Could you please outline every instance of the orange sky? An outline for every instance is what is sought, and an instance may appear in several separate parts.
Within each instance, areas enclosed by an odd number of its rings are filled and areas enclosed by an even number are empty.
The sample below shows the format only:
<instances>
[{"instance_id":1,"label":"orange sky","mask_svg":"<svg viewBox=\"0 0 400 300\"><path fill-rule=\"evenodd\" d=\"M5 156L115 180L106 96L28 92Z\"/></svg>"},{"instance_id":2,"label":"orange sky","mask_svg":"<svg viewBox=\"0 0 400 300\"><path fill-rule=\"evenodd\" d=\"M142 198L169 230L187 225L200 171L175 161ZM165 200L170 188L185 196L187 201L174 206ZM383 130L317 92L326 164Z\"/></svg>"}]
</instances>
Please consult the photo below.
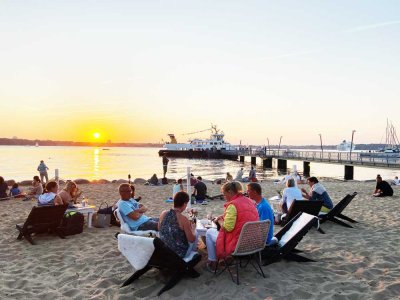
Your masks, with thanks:
<instances>
[{"instance_id":1,"label":"orange sky","mask_svg":"<svg viewBox=\"0 0 400 300\"><path fill-rule=\"evenodd\" d=\"M400 6L369 1L361 5L348 0L341 5L327 1L318 3L289 0L290 4L277 1L255 1L252 6L244 2L228 3L223 1L199 2L188 1L173 5L150 1L89 2L81 1L41 1L40 9L32 2L7 1L1 4L0 17L0 116L1 122L0 137L82 141L92 141L94 132L101 132L101 141L124 142L160 142L169 133L176 133L179 142L190 138L181 134L209 128L212 122L226 132L226 140L232 143L255 144L278 144L281 135L283 144L319 144L320 133L324 144L335 144L351 139L352 130L356 130L355 143L383 143L387 117L399 129L400 93L400 70L396 62L400 61Z\"/></svg>"}]
</instances>

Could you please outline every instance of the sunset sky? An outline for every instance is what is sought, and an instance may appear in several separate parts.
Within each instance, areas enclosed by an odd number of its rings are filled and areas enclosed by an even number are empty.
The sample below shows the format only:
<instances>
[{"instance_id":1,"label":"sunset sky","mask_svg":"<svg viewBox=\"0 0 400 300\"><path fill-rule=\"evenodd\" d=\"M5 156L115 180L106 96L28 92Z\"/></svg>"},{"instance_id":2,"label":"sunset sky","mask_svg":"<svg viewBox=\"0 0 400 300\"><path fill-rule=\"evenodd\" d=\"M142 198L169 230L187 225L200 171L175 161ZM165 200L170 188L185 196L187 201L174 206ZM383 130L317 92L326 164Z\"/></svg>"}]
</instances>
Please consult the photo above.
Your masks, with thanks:
<instances>
[{"instance_id":1,"label":"sunset sky","mask_svg":"<svg viewBox=\"0 0 400 300\"><path fill-rule=\"evenodd\" d=\"M268 137L271 144L278 144L280 135L284 144L319 144L319 132L325 144L336 144L351 137L352 130L356 130L355 143L383 143L387 117L400 131L400 1L217 1L53 1L0 1L0 112L1 124L0 137L84 141L92 141L94 132L100 133L100 140L118 142L160 142L169 133L175 133L180 142L190 137L181 134L208 128L212 122L223 129L230 143L265 144Z\"/></svg>"}]
</instances>

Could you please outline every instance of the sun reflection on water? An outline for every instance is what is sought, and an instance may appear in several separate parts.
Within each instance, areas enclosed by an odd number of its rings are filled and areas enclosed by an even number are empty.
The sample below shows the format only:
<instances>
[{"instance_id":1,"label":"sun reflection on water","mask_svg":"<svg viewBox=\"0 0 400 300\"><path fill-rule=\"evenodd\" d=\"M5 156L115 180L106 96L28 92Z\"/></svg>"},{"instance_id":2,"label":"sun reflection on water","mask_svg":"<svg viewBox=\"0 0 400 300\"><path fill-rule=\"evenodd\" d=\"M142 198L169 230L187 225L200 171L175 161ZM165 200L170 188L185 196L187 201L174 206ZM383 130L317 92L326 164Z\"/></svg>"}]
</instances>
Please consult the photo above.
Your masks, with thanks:
<instances>
[{"instance_id":1,"label":"sun reflection on water","mask_svg":"<svg viewBox=\"0 0 400 300\"><path fill-rule=\"evenodd\" d=\"M98 148L95 148L93 154L93 163L94 161L93 168L94 176L97 177L99 173L99 169L100 159L99 152L100 152Z\"/></svg>"}]
</instances>

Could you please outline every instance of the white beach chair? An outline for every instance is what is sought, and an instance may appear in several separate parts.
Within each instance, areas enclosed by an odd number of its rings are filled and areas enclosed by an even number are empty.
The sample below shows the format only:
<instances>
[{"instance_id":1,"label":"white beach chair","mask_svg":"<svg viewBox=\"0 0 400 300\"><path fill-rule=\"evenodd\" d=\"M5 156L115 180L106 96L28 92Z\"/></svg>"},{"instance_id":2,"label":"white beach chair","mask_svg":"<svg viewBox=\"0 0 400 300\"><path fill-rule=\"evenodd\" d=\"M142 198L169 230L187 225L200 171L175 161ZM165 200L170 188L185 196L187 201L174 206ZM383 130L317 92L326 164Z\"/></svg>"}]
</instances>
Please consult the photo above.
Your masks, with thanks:
<instances>
[{"instance_id":1,"label":"white beach chair","mask_svg":"<svg viewBox=\"0 0 400 300\"><path fill-rule=\"evenodd\" d=\"M158 232L153 230L147 230L143 231L137 230L135 231L131 230L128 224L124 222L124 221L119 211L119 209L116 209L114 212L115 217L119 220L120 224L120 228L122 233L131 234L131 235L140 236L149 236L153 237L158 236Z\"/></svg>"},{"instance_id":2,"label":"white beach chair","mask_svg":"<svg viewBox=\"0 0 400 300\"><path fill-rule=\"evenodd\" d=\"M278 261L282 259L294 261L299 262L314 262L314 260L309 259L296 253L302 252L295 248L301 240L307 233L318 221L318 217L302 212L300 212L283 227L274 237L278 240L278 244L273 246L268 246L262 251L262 255L264 260L264 266Z\"/></svg>"},{"instance_id":3,"label":"white beach chair","mask_svg":"<svg viewBox=\"0 0 400 300\"><path fill-rule=\"evenodd\" d=\"M169 271L170 277L163 287L158 293L158 296L175 286L183 277L188 277L195 278L201 275L192 268L201 260L201 256L195 252L192 252L184 258L181 258L158 238L148 238L137 236L122 234L118 234L118 248L122 254L126 257L135 270L134 274L127 279L122 285L122 287L129 285L134 281L151 269L155 268Z\"/></svg>"}]
</instances>

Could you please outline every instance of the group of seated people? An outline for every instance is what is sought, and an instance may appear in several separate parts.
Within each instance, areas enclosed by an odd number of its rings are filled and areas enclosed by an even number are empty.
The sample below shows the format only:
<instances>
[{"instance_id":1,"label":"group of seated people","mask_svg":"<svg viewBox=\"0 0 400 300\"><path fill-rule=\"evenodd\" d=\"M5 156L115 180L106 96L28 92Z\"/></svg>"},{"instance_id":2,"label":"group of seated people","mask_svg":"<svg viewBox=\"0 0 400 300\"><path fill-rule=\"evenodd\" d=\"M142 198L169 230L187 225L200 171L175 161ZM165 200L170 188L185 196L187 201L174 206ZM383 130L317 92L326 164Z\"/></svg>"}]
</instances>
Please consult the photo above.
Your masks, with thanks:
<instances>
[{"instance_id":1,"label":"group of seated people","mask_svg":"<svg viewBox=\"0 0 400 300\"><path fill-rule=\"evenodd\" d=\"M281 203L281 208L283 213L288 213L289 210L292 204L295 200L304 200L302 199L313 201L318 200L323 202L321 212L326 213L330 211L333 207L333 203L331 199L324 186L320 183L316 177L309 177L306 182L310 187L310 191L308 192L303 188L299 189L296 184L295 179L291 177L286 180L286 187L283 191Z\"/></svg>"},{"instance_id":2,"label":"group of seated people","mask_svg":"<svg viewBox=\"0 0 400 300\"><path fill-rule=\"evenodd\" d=\"M77 203L77 199L81 196L82 192L78 189L77 184L73 181L67 181L64 188L60 191L58 191L58 186L57 182L53 181L46 182L44 193L37 196L39 206L50 205L72 205Z\"/></svg>"},{"instance_id":3,"label":"group of seated people","mask_svg":"<svg viewBox=\"0 0 400 300\"><path fill-rule=\"evenodd\" d=\"M247 186L247 192L250 198L244 196L242 185L238 182L233 181L224 184L221 189L226 201L224 208L224 213L213 220L221 227L219 231L213 228L208 229L206 236L206 241L209 261L208 267L211 271L216 265L217 257L223 257L232 253L238 240L242 228L245 223L251 221L270 220L271 224L268 234L267 243L271 241L273 234L274 215L272 209L262 194L261 186L257 183L249 183ZM131 230L155 230L159 231L160 239L171 249L181 257L185 257L191 250L191 246L195 241L196 236L195 231L196 225L184 215L190 198L188 194L183 191L179 191L175 194L173 208L163 211L159 218L151 218L145 215L147 208L135 200L131 196L131 188L129 184L120 184L119 191L121 199L118 202L118 208L123 221L128 224Z\"/></svg>"},{"instance_id":4,"label":"group of seated people","mask_svg":"<svg viewBox=\"0 0 400 300\"><path fill-rule=\"evenodd\" d=\"M207 269L213 271L217 266L218 259L229 256L235 249L243 226L246 222L264 220L270 220L270 227L266 240L268 245L273 238L274 212L266 199L262 197L262 189L260 183L252 182L247 184L245 194L241 183L236 181L230 181L221 186L221 191L226 201L224 205L224 213L213 220L217 225L219 229L213 228L208 229L206 233L206 242L208 254ZM131 197L131 188L129 184L120 184L119 191L121 198L118 202L118 207L122 218L129 226L131 230L154 230L159 231L160 239L171 249L181 257L185 257L191 251L191 244L195 243L196 236L195 231L196 226L185 214L190 197L182 188L182 182L177 181L173 202L173 208L163 211L158 218L152 218L145 215L147 208ZM311 177L306 180L310 187L310 192L296 188L293 177L286 181L287 188L283 192L282 206L288 210L293 200L323 200L323 207L321 211L328 211L333 208L333 204L326 190L315 177Z\"/></svg>"},{"instance_id":5,"label":"group of seated people","mask_svg":"<svg viewBox=\"0 0 400 300\"><path fill-rule=\"evenodd\" d=\"M38 175L33 177L32 185L29 192L25 194L20 186L19 188L19 184L14 182L10 190L9 189L7 184L4 180L4 178L0 176L0 198L24 198L24 200L28 200L33 197L38 198L43 192L43 187ZM8 189L9 193L7 194Z\"/></svg>"}]
</instances>

